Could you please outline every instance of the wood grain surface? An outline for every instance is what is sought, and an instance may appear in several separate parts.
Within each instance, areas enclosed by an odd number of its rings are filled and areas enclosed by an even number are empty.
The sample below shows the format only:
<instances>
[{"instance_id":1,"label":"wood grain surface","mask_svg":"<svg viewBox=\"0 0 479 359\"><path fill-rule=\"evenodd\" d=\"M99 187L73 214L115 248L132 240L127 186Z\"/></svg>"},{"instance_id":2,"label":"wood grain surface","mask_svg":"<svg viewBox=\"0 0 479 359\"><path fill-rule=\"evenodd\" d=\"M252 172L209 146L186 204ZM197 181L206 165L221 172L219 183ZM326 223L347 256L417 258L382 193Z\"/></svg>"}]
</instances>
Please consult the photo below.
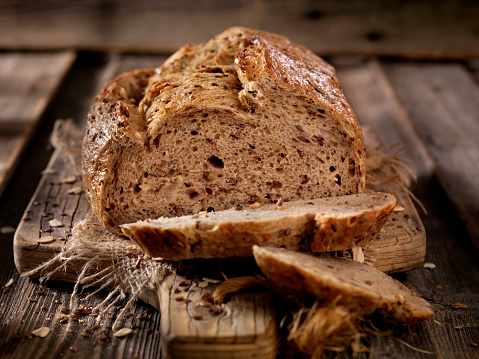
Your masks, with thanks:
<instances>
[{"instance_id":1,"label":"wood grain surface","mask_svg":"<svg viewBox=\"0 0 479 359\"><path fill-rule=\"evenodd\" d=\"M38 53L34 54L20 53L0 53L0 184L0 196L13 173L26 147L38 126L44 112L56 93L65 75L70 69L76 57L74 52L69 51L57 53Z\"/></svg>"},{"instance_id":2,"label":"wood grain surface","mask_svg":"<svg viewBox=\"0 0 479 359\"><path fill-rule=\"evenodd\" d=\"M373 0L348 0L339 2L329 1L317 2L304 0L294 1L285 0L273 1L243 1L237 2L214 0L206 3L187 0L168 2L145 0L132 2L119 0L107 2L98 0L80 1L56 0L39 3L9 0L0 3L0 49L55 49L74 48L84 50L170 53L188 43L198 43L210 38L231 26L238 25L280 33L323 55L353 54L408 57L413 58L469 58L479 56L478 33L479 4L474 1L410 1L406 2Z\"/></svg>"},{"instance_id":3,"label":"wood grain surface","mask_svg":"<svg viewBox=\"0 0 479 359\"><path fill-rule=\"evenodd\" d=\"M339 358L393 357L398 358L475 358L479 352L473 343L479 343L479 291L478 287L479 261L463 221L451 201L436 170L438 161L421 129L432 115L421 108L421 90L407 89L390 75L396 66L413 66L425 71L433 63L361 62L335 61L348 98L362 123L373 123L375 115L380 125L375 128L387 143L395 142L394 133L405 143L410 142L414 152L417 145L426 149L426 157L419 152L418 158L424 158L424 168L415 163L419 177L413 185L414 192L429 211L423 218L428 237L426 261L436 265L435 269L420 268L394 276L431 302L437 313L428 321L413 327L386 327L390 335L370 335L369 353L354 355L350 352L340 353ZM137 356L141 358L161 358L160 314L149 306L139 303L130 308L131 315L122 322L121 326L134 327L132 335L122 338L115 338L110 328L119 309L112 308L111 313L102 319L99 329L94 329L95 316L83 315L84 324L70 320L63 324L56 317L62 305L67 305L72 288L49 280L42 289L37 281L19 277L13 262L13 233L0 232L0 284L5 285L11 277L15 281L8 291L0 291L0 357L13 358L73 358L86 356L97 359L105 357L131 358ZM0 200L0 227L16 227L22 217L51 154L47 146L47 139L57 118L75 117L81 127L93 97L103 83L118 72L134 67L149 67L158 62L158 58L141 55L121 55L81 54L58 95L45 114L45 119L32 143ZM462 78L477 91L475 76L459 63L443 63L439 66L462 67ZM45 338L27 338L32 329L47 325L53 331ZM430 98L426 89L424 103L429 104L431 113L437 113L437 102ZM434 71L434 79L452 82L444 71ZM95 305L104 300L105 294L94 295L86 304ZM449 132L437 131L436 141L447 140ZM434 354L426 354L406 346L403 342ZM109 337L104 340L98 339L103 329ZM415 92L417 99L410 98L406 91ZM456 309L454 303L464 303L463 309ZM81 336L85 328L91 332L85 337ZM435 160L432 167L428 160L428 155ZM454 116L461 117L461 107ZM384 117L376 112L375 108L381 110ZM403 128L408 121L412 127ZM383 85L388 90L385 97ZM474 149L478 146L468 142Z\"/></svg>"},{"instance_id":4,"label":"wood grain surface","mask_svg":"<svg viewBox=\"0 0 479 359\"><path fill-rule=\"evenodd\" d=\"M479 88L465 67L459 64L387 64L385 70L397 93L400 100L411 114L411 118L418 133L437 167L436 172L442 186L466 225L478 251L479 249L479 176L479 147L477 146L479 137Z\"/></svg>"}]
</instances>

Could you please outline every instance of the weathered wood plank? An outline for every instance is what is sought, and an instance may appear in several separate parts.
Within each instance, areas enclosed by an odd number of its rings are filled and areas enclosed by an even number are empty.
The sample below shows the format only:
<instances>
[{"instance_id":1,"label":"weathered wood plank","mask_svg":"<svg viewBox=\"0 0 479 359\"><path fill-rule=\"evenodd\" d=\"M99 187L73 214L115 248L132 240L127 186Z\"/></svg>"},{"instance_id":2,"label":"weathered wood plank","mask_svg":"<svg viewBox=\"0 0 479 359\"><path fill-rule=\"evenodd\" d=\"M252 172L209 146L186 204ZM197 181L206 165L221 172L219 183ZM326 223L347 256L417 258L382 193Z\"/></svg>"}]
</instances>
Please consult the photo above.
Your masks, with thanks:
<instances>
[{"instance_id":1,"label":"weathered wood plank","mask_svg":"<svg viewBox=\"0 0 479 359\"><path fill-rule=\"evenodd\" d=\"M406 113L399 103L377 60L366 60L358 59L353 61L349 57L347 62L337 58L332 60L345 93L345 95L363 126L369 126L378 133L387 148L399 142L408 146L401 152L408 166L417 177L424 178L429 178L433 175L434 165L425 148L419 140ZM374 250L381 246L385 247L389 245L389 251L382 247L380 254L383 258L387 258L387 263L396 263L404 268L403 258L410 258L411 264L407 270L414 269L424 261L426 247L426 235L424 231L422 236L411 236L409 242L402 236L398 236L394 245L386 242L386 238L377 240L366 246L365 253L372 252L369 256L379 255ZM424 230L413 204L406 194L401 194L399 200L404 203L409 203L405 207L412 209L411 213L395 213L394 219L402 222L397 224L411 231L411 226L403 223L406 216L408 220L415 217L420 229ZM364 128L364 135L370 148L374 149L374 138L368 130Z\"/></svg>"},{"instance_id":2,"label":"weathered wood plank","mask_svg":"<svg viewBox=\"0 0 479 359\"><path fill-rule=\"evenodd\" d=\"M459 358L474 357L478 355L477 349L468 343L477 343L479 330L478 314L479 308L479 291L478 287L479 269L479 260L468 238L464 224L458 217L440 185L435 178L424 184L418 190L422 192L422 199L429 212L428 216L424 216L424 223L429 234L427 261L435 264L436 268L431 270L423 268L406 273L405 279L415 290L432 303L438 311L430 320L422 324L423 336L434 343L434 347L424 347L424 349L435 351L438 358ZM456 309L452 307L452 303L462 303L468 306L464 309Z\"/></svg>"},{"instance_id":3,"label":"weathered wood plank","mask_svg":"<svg viewBox=\"0 0 479 359\"><path fill-rule=\"evenodd\" d=\"M168 358L222 358L226 357L243 358L275 358L277 346L277 327L275 313L271 300L271 293L249 293L236 295L224 305L213 305L203 299L214 291L215 285L203 281L200 275L190 279L173 273L161 283L159 292L160 306L162 320L160 329L164 355ZM191 284L185 293L185 282ZM207 286L197 286L204 282Z\"/></svg>"},{"instance_id":4,"label":"weathered wood plank","mask_svg":"<svg viewBox=\"0 0 479 359\"><path fill-rule=\"evenodd\" d=\"M37 281L26 278L19 278L12 257L12 244L13 234L0 234L2 250L0 254L0 285L4 285L12 276L15 280L14 287L7 293L0 292L0 357L17 358L53 358L75 356L89 357L99 359L105 357L131 358L137 355L142 358L161 358L159 330L160 315L156 310L142 303L134 304L129 311L132 315L124 319L120 326L136 326L132 334L122 339L113 337L111 327L118 310L113 308L112 315L105 316L101 323L101 328L91 331L86 339L82 336L83 328L91 329L95 322L94 316L79 316L87 325L72 321L67 324L61 324L56 316L59 312L60 305L54 303L55 298L68 307L69 297L73 289L64 283L60 285L49 280L43 296L35 294L40 288ZM157 56L109 56L104 61L101 55L82 55L81 64L72 71L65 84L67 90L59 93L58 99L46 113L46 122L53 123L55 119L73 117L81 123L86 121L86 114L94 96L104 83L120 72L140 67L154 67L163 62L165 57ZM32 205L37 210L23 214L24 218L30 216L30 220L21 222L27 225L33 225L35 234L40 237L40 224L47 228L48 216L42 217L43 212L55 211L54 218L62 220L66 226L54 230L51 234L59 237L64 235L63 231L68 230L70 223L77 220L76 216L71 217L72 213L78 213L79 209L84 208L84 198L78 203L78 195L71 195L61 198L62 188L68 189L78 184L50 184L56 174L58 178L55 183L60 183L62 179L72 174L64 164L60 167L64 172L46 175L44 185L51 198L45 198L38 204ZM32 194L23 187L37 177L37 173L32 173L38 158L42 158L44 152L48 153L47 144L51 127L42 125L42 132L48 133L43 140L35 138L36 150L28 150L28 160L18 168L21 176L15 175L16 183L10 183L9 190L1 199L0 224L14 225L13 218L23 213L26 205L24 196L31 198ZM45 338L28 339L26 335L39 326L49 326L53 331ZM104 300L105 294L93 296L85 305L97 305ZM107 330L109 339L103 341L98 339L101 330ZM47 306L39 313L35 313L35 307ZM79 353L73 353L68 347L76 346ZM28 302L27 297L36 298L38 302ZM70 215L61 217L61 211ZM85 291L83 297L89 292Z\"/></svg>"},{"instance_id":5,"label":"weathered wood plank","mask_svg":"<svg viewBox=\"0 0 479 359\"><path fill-rule=\"evenodd\" d=\"M0 33L9 35L0 37L0 47L7 49L45 49L72 48L103 51L118 50L140 52L148 51L170 53L187 43L203 42L232 25L240 25L280 33L324 55L341 54L367 54L421 58L470 58L479 55L477 43L477 19L479 15L479 7L476 2L447 0L439 3L433 1L409 2L360 1L324 2L313 2L305 0L291 2L287 0L273 1L226 2L218 0L205 3L181 0L165 4L150 0L130 2L118 1L107 3L97 0L77 2L58 0L44 4L16 1L2 1L0 8Z\"/></svg>"},{"instance_id":6,"label":"weathered wood plank","mask_svg":"<svg viewBox=\"0 0 479 359\"><path fill-rule=\"evenodd\" d=\"M55 94L64 77L71 67L76 57L74 52L69 51L58 53L4 53L0 55L0 106L1 110L0 115L0 195L1 195L18 162L22 155L26 146L35 132L43 113Z\"/></svg>"},{"instance_id":7,"label":"weathered wood plank","mask_svg":"<svg viewBox=\"0 0 479 359\"><path fill-rule=\"evenodd\" d=\"M479 87L467 70L461 64L423 64L411 63L407 64L389 63L384 65L386 73L393 85L398 96L409 115L417 132L437 166L436 173L450 200L455 205L468 228L476 248L479 248L479 182L479 141Z\"/></svg>"},{"instance_id":8,"label":"weathered wood plank","mask_svg":"<svg viewBox=\"0 0 479 359\"><path fill-rule=\"evenodd\" d=\"M336 66L337 73L347 99L361 124L371 126L378 134L386 147L393 146L399 142L404 148L401 153L408 166L418 178L424 177L429 178L434 174L434 164L425 147L419 139L406 112L399 102L391 85L385 75L378 61L374 59L351 61L347 64L341 63L341 59L333 59L332 63Z\"/></svg>"},{"instance_id":9,"label":"weathered wood plank","mask_svg":"<svg viewBox=\"0 0 479 359\"><path fill-rule=\"evenodd\" d=\"M410 118L415 114L415 109L405 104L409 112L404 109L383 70L381 64L374 60L350 62L345 64L338 61L337 71L347 98L362 123L370 125L379 132L387 144L391 145L398 140L410 146L404 150L404 157L410 161L410 167L419 178L414 187L416 193L430 213L423 218L428 237L427 260L436 264L437 268L433 271L422 268L406 273L406 283L410 284L418 293L428 299L440 311L432 319L413 328L395 328L394 336L419 349L435 353L433 357L439 358L464 357L474 354L474 348L467 344L476 341L478 337L474 334L477 327L477 320L467 320L477 312L477 280L479 276L477 263L473 252L468 253L468 246L463 225L456 217L434 180L435 165L421 140L422 136L417 135ZM379 357L386 356L419 358L432 356L412 350L391 337L373 337L372 340L374 353ZM468 309L458 311L450 306L453 302L461 302L469 305ZM464 329L453 329L460 325L464 325Z\"/></svg>"}]
</instances>

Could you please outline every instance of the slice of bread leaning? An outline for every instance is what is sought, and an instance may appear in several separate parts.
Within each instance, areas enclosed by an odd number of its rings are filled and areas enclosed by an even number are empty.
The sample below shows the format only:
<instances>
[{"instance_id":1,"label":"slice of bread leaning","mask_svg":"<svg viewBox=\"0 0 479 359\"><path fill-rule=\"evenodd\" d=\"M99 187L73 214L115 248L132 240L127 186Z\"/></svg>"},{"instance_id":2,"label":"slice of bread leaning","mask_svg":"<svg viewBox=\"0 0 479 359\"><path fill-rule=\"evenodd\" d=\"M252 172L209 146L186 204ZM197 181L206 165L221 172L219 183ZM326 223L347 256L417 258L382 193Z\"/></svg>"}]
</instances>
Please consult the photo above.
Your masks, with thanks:
<instances>
[{"instance_id":1,"label":"slice of bread leaning","mask_svg":"<svg viewBox=\"0 0 479 359\"><path fill-rule=\"evenodd\" d=\"M380 271L366 264L357 262L350 259L333 257L327 255L315 256L309 254L293 252L283 249L254 246L253 251L256 262L267 279L272 282L279 292L290 294L303 297L307 294L311 295L321 301L330 302L337 300L338 304L349 306L351 310L356 310L358 314L363 315L380 314L386 319L401 323L412 325L428 319L433 313L428 302L399 282Z\"/></svg>"},{"instance_id":2,"label":"slice of bread leaning","mask_svg":"<svg viewBox=\"0 0 479 359\"><path fill-rule=\"evenodd\" d=\"M284 202L281 206L275 205L252 206L244 209L237 207L229 210L153 220L141 221L121 226L125 234L141 247L144 252L153 257L160 257L170 260L197 258L222 258L252 256L252 245L286 248L292 250L305 250L314 252L343 250L362 245L374 238L395 208L397 201L393 195L385 193L366 193L362 194L288 202Z\"/></svg>"},{"instance_id":3,"label":"slice of bread leaning","mask_svg":"<svg viewBox=\"0 0 479 359\"><path fill-rule=\"evenodd\" d=\"M361 193L365 190L365 156L361 128L344 96L333 67L310 51L280 36L235 26L204 44L184 46L157 69L140 70L124 74L108 83L97 96L90 111L82 149L83 181L87 197L100 222L110 231L121 234L119 225L149 218L180 216L210 210L219 211L256 202L263 204L274 203L281 197L286 201Z\"/></svg>"}]
</instances>

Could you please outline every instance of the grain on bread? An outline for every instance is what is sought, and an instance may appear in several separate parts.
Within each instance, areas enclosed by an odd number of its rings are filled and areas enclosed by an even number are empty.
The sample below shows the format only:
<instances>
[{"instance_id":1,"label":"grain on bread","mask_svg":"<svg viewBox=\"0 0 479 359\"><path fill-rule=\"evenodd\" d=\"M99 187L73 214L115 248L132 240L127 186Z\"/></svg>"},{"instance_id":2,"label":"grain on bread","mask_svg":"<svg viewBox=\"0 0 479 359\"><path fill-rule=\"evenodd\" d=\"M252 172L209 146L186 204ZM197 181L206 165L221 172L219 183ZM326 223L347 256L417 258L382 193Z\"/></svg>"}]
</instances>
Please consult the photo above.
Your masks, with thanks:
<instances>
[{"instance_id":1,"label":"grain on bread","mask_svg":"<svg viewBox=\"0 0 479 359\"><path fill-rule=\"evenodd\" d=\"M397 201L393 195L385 193L365 193L329 198L285 202L280 206L275 205L253 206L244 209L238 208L223 211L142 221L121 226L125 234L135 242L150 256L173 260L196 258L222 258L252 256L252 246L256 244L273 247L283 247L292 250L304 250L316 252L350 249L354 246L360 246L370 241L379 231L395 208Z\"/></svg>"},{"instance_id":2,"label":"grain on bread","mask_svg":"<svg viewBox=\"0 0 479 359\"><path fill-rule=\"evenodd\" d=\"M363 316L378 313L387 319L411 325L427 319L433 314L429 303L398 281L370 266L345 258L332 257L327 255L319 256L294 252L283 249L254 246L253 251L256 262L265 276L271 281L280 292L292 293L297 296L311 295L319 300L328 302L336 300L338 304L356 307Z\"/></svg>"},{"instance_id":3,"label":"grain on bread","mask_svg":"<svg viewBox=\"0 0 479 359\"><path fill-rule=\"evenodd\" d=\"M360 126L345 98L332 66L308 50L283 37L259 31L236 27L227 30L207 43L183 47L155 71L150 69L127 73L108 83L96 98L90 110L82 151L83 183L91 206L102 224L112 232L121 234L119 225L147 218L170 217L192 214L208 210L220 211L239 205L244 206L253 202L274 203L282 196L285 201L360 193L365 191L365 156Z\"/></svg>"}]
</instances>

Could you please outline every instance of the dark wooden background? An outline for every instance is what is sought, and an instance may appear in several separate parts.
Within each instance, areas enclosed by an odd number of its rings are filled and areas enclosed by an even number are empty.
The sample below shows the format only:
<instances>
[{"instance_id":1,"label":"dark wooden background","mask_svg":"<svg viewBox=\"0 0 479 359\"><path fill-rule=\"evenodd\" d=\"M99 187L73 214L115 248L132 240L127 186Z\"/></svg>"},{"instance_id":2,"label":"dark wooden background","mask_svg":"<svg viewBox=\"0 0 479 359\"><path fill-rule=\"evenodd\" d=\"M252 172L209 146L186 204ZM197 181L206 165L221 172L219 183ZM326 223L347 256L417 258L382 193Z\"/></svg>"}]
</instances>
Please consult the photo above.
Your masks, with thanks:
<instances>
[{"instance_id":1,"label":"dark wooden background","mask_svg":"<svg viewBox=\"0 0 479 359\"><path fill-rule=\"evenodd\" d=\"M395 328L394 336L371 337L371 352L358 357L425 358L471 358L479 356L479 133L479 1L352 1L153 1L28 1L2 0L0 6L0 287L14 278L13 286L0 291L0 357L23 358L92 357L149 358L160 357L159 316L150 306L139 303L132 309L133 316L124 324L137 326L132 335L122 339L112 337L93 345L101 330L112 323L108 316L101 328L82 337L83 326L75 322L60 324L56 318L61 301L65 306L72 288L65 284L48 282L43 290L37 281L19 277L14 265L12 250L13 230L25 216L24 212L52 153L49 137L56 119L72 118L82 127L85 121L89 105L102 84L120 72L135 68L156 66L180 46L189 42L202 42L232 25L242 25L283 34L324 56L335 65L346 95L361 122L373 126L387 145L400 141L409 145L405 154L418 178L411 189L429 211L422 214L428 237L427 260L437 266L432 270L422 268L397 276L432 303L437 312L430 320L412 328ZM41 326L51 326L55 330L46 338L28 338L29 332ZM399 342L397 338L414 346L435 353L431 355L415 351ZM84 317L88 329L94 325L94 317ZM466 309L455 309L453 303L466 304ZM92 302L100 302L104 296L97 295Z\"/></svg>"}]
</instances>

